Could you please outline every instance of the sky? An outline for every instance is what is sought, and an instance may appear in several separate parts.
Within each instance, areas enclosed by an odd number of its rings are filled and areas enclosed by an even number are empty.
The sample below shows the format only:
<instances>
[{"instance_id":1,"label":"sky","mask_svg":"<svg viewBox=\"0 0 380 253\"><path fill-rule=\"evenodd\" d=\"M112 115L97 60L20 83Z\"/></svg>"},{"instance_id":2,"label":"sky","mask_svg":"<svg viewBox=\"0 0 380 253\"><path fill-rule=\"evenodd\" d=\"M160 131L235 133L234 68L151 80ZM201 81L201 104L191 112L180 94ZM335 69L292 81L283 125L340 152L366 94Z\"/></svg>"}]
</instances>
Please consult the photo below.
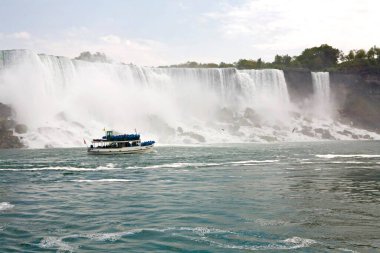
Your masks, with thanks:
<instances>
[{"instance_id":1,"label":"sky","mask_svg":"<svg viewBox=\"0 0 380 253\"><path fill-rule=\"evenodd\" d=\"M261 58L266 61L273 61L275 54L299 55L305 48L327 44L345 51L352 49L369 48L375 45L380 46L379 18L380 0L200 0L0 0L0 50L9 49L29 49L41 53L64 56L72 58L84 51L102 52L116 61L147 66L169 65L188 61L207 62L236 62L239 58L256 59Z\"/></svg>"}]
</instances>

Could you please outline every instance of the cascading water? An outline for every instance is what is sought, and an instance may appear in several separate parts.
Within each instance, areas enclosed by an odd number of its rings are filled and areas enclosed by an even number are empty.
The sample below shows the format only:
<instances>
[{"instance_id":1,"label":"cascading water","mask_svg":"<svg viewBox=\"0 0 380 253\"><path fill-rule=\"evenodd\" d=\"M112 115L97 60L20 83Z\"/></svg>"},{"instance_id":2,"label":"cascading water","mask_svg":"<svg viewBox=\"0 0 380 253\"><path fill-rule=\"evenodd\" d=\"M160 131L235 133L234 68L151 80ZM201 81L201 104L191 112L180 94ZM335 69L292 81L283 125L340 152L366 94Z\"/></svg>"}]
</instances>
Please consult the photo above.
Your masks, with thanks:
<instances>
[{"instance_id":1,"label":"cascading water","mask_svg":"<svg viewBox=\"0 0 380 253\"><path fill-rule=\"evenodd\" d=\"M331 106L332 106L331 102L329 73L327 72L312 72L311 75L312 75L312 79L314 92L314 102L315 110L316 114L320 117L331 117L332 111Z\"/></svg>"},{"instance_id":2,"label":"cascading water","mask_svg":"<svg viewBox=\"0 0 380 253\"><path fill-rule=\"evenodd\" d=\"M154 138L160 143L177 143L271 141L301 140L320 139L321 135L306 133L305 129L318 128L311 119L305 120L290 102L284 75L281 70L237 70L233 68L219 69L159 68L141 67L133 65L89 62L53 56L39 55L29 50L0 50L0 102L10 104L16 112L16 120L28 125L29 131L22 135L24 143L30 147L54 146L52 147L81 146L84 138L88 140L103 135L102 129L113 129L122 132L132 132L135 128L147 138ZM313 74L313 80L323 80L315 82L316 92L325 100L325 74ZM342 128L330 130L337 132Z\"/></svg>"}]
</instances>

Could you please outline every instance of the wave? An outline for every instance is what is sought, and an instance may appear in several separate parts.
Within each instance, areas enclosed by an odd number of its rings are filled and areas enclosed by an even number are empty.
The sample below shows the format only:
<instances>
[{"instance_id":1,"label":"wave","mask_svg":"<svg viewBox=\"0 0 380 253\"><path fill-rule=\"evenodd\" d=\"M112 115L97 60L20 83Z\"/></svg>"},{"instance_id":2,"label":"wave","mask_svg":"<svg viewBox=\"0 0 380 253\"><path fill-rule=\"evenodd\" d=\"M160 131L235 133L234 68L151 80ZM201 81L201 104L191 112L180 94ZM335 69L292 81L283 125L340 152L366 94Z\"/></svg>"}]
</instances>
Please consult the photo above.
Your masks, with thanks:
<instances>
[{"instance_id":1,"label":"wave","mask_svg":"<svg viewBox=\"0 0 380 253\"><path fill-rule=\"evenodd\" d=\"M140 180L124 179L93 179L95 180L87 179L80 179L76 180L72 180L72 182L83 182L88 183L105 182L137 182Z\"/></svg>"},{"instance_id":2,"label":"wave","mask_svg":"<svg viewBox=\"0 0 380 253\"><path fill-rule=\"evenodd\" d=\"M321 158L331 159L336 158L380 158L380 155L366 154L327 154L325 155L315 155L316 157Z\"/></svg>"},{"instance_id":3,"label":"wave","mask_svg":"<svg viewBox=\"0 0 380 253\"><path fill-rule=\"evenodd\" d=\"M203 237L204 236L208 234L221 234L219 233L227 234L225 233L231 234L235 234L237 233L225 230L213 228L203 227L180 227L179 230L182 231L190 231L198 235Z\"/></svg>"},{"instance_id":4,"label":"wave","mask_svg":"<svg viewBox=\"0 0 380 253\"><path fill-rule=\"evenodd\" d=\"M1 202L0 205L0 211L8 210L13 208L15 206L13 205L8 202Z\"/></svg>"},{"instance_id":5,"label":"wave","mask_svg":"<svg viewBox=\"0 0 380 253\"><path fill-rule=\"evenodd\" d=\"M359 252L354 250L343 248L338 248L338 250L340 250L344 252L359 253Z\"/></svg>"},{"instance_id":6,"label":"wave","mask_svg":"<svg viewBox=\"0 0 380 253\"><path fill-rule=\"evenodd\" d=\"M39 246L40 248L49 249L53 248L58 250L58 252L62 252L60 251L67 252L74 252L75 249L77 249L73 246L69 245L69 244L62 241L64 238L65 237L60 238L60 237L49 236L44 238L43 238L39 244Z\"/></svg>"},{"instance_id":7,"label":"wave","mask_svg":"<svg viewBox=\"0 0 380 253\"><path fill-rule=\"evenodd\" d=\"M44 237L39 244L39 247L44 248L52 248L57 249L60 251L65 251L72 252L77 248L63 241L67 239L83 238L95 241L100 241L104 242L108 241L113 242L121 239L122 237L134 235L145 232L161 232L159 233L171 232L171 236L178 236L186 238L193 241L202 242L206 242L211 246L228 249L234 249L254 251L259 250L284 250L304 248L316 243L318 243L315 240L298 237L292 237L272 243L268 243L267 245L238 245L221 243L207 237L212 234L216 234L220 236L227 234L234 234L235 237L240 235L236 232L214 228L202 227L170 227L162 229L152 228L137 228L119 232L107 233L97 233L77 234L59 237L53 236ZM194 236L190 236L186 232L190 232Z\"/></svg>"},{"instance_id":8,"label":"wave","mask_svg":"<svg viewBox=\"0 0 380 253\"><path fill-rule=\"evenodd\" d=\"M209 167L223 165L222 163L169 163L167 164L155 165L143 167L143 168L147 169L164 168L177 168L194 167Z\"/></svg>"},{"instance_id":9,"label":"wave","mask_svg":"<svg viewBox=\"0 0 380 253\"><path fill-rule=\"evenodd\" d=\"M171 163L154 165L142 166L130 166L125 169L149 169L172 168L180 168L199 167L203 167L226 166L236 166L243 165L241 166L255 165L263 163L274 163L280 160L247 160L245 161L239 161L219 163ZM114 164L108 164L105 166L100 166L93 168L80 167L64 166L57 166L34 168L1 168L0 171L22 171L26 172L35 171L92 171L115 170L120 170L123 168L114 167Z\"/></svg>"},{"instance_id":10,"label":"wave","mask_svg":"<svg viewBox=\"0 0 380 253\"><path fill-rule=\"evenodd\" d=\"M316 241L309 239L298 237L291 237L293 238L288 238L284 240L279 241L275 243L271 243L267 245L259 245L261 246L255 245L250 246L246 245L243 245L225 244L204 238L200 239L203 241L207 242L212 245L214 245L220 248L229 249L234 249L247 251L268 250L288 250L304 248L311 246L311 245L316 243Z\"/></svg>"},{"instance_id":11,"label":"wave","mask_svg":"<svg viewBox=\"0 0 380 253\"><path fill-rule=\"evenodd\" d=\"M262 219L257 219L253 221L261 226L276 226L288 224L288 222L281 220Z\"/></svg>"},{"instance_id":12,"label":"wave","mask_svg":"<svg viewBox=\"0 0 380 253\"><path fill-rule=\"evenodd\" d=\"M120 239L124 236L131 235L142 232L144 230L140 229L131 229L133 230L123 232L107 233L95 233L85 234L81 236L77 236L79 237L83 237L91 240L100 241L116 241Z\"/></svg>"},{"instance_id":13,"label":"wave","mask_svg":"<svg viewBox=\"0 0 380 253\"><path fill-rule=\"evenodd\" d=\"M234 166L241 165L253 165L263 163L275 163L279 161L280 160L245 160L241 161L226 162L216 163L171 163L155 165L148 166L142 167L129 167L127 168L134 169L139 169L137 168L145 169L149 169L168 168L177 168L198 167L206 167L223 166L227 166L236 165Z\"/></svg>"},{"instance_id":14,"label":"wave","mask_svg":"<svg viewBox=\"0 0 380 253\"><path fill-rule=\"evenodd\" d=\"M311 245L316 243L316 241L315 240L298 237L293 237L289 238L282 241L289 244L293 244L294 245L290 248L293 249L302 248L307 247Z\"/></svg>"},{"instance_id":15,"label":"wave","mask_svg":"<svg viewBox=\"0 0 380 253\"><path fill-rule=\"evenodd\" d=\"M232 164L244 164L259 163L275 163L279 161L280 160L249 160L245 161L241 161L233 162L229 162Z\"/></svg>"},{"instance_id":16,"label":"wave","mask_svg":"<svg viewBox=\"0 0 380 253\"><path fill-rule=\"evenodd\" d=\"M31 168L25 168L21 169L17 168L4 168L0 169L0 171L93 171L112 170L117 170L122 168L116 168L112 166L99 166L95 168L76 167L68 166L51 166L51 167Z\"/></svg>"}]
</instances>

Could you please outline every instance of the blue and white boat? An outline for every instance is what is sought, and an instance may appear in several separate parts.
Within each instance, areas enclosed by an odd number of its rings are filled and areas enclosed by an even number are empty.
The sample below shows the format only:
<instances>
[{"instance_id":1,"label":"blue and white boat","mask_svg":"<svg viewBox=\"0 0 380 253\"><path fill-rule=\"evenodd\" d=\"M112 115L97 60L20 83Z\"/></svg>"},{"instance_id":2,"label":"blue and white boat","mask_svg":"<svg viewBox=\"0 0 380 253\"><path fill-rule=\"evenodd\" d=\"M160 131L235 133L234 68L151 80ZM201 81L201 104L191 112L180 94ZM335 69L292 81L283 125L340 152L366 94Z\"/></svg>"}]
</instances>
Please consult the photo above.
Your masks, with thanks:
<instances>
[{"instance_id":1,"label":"blue and white boat","mask_svg":"<svg viewBox=\"0 0 380 253\"><path fill-rule=\"evenodd\" d=\"M107 131L105 136L100 139L93 139L91 145L87 148L88 154L123 154L142 153L150 151L154 148L155 141L146 141L142 142L140 138L140 134L132 134L114 135L112 131Z\"/></svg>"}]
</instances>

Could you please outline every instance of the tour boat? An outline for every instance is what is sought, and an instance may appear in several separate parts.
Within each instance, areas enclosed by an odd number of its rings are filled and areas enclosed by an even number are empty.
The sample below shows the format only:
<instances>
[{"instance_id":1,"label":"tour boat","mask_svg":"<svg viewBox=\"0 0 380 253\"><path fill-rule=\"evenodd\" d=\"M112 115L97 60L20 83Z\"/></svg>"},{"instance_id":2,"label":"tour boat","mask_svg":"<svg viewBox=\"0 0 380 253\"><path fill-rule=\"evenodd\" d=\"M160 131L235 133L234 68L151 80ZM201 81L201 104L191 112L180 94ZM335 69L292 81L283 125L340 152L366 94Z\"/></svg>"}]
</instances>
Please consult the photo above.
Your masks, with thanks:
<instances>
[{"instance_id":1,"label":"tour boat","mask_svg":"<svg viewBox=\"0 0 380 253\"><path fill-rule=\"evenodd\" d=\"M147 141L141 142L140 135L136 133L137 134L132 134L114 135L112 131L107 131L105 136L102 137L102 139L93 139L92 143L88 149L88 154L123 154L142 153L147 152L152 150L155 143L155 141Z\"/></svg>"}]
</instances>

